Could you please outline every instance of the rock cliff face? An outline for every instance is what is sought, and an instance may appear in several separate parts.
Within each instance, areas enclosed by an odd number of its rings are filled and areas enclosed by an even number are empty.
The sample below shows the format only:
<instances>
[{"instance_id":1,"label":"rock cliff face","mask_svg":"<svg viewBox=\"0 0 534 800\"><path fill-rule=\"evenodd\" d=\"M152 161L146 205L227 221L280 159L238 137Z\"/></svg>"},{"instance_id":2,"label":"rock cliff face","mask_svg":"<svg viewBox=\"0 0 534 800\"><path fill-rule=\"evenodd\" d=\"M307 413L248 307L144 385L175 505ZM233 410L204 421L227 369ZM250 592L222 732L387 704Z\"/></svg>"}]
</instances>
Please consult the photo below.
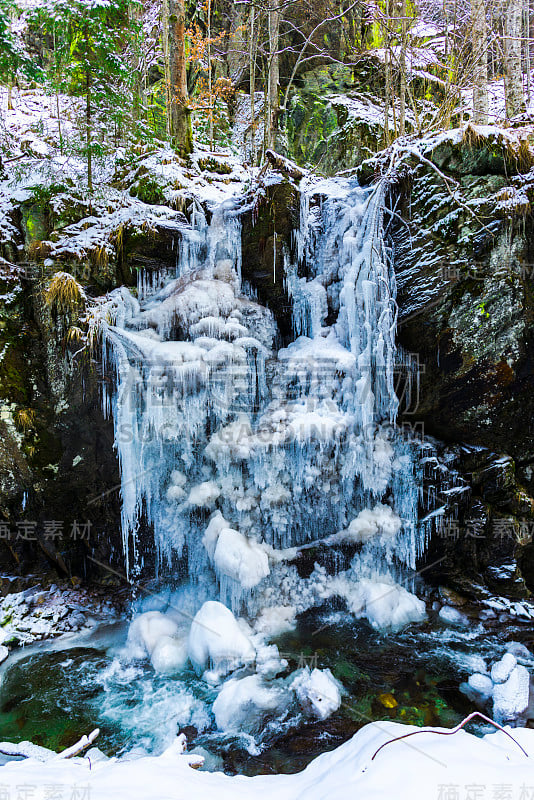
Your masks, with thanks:
<instances>
[{"instance_id":1,"label":"rock cliff face","mask_svg":"<svg viewBox=\"0 0 534 800\"><path fill-rule=\"evenodd\" d=\"M99 363L94 359L72 356L65 344L65 336L43 301L43 283L35 272L11 272L4 280L5 293L0 307L3 324L0 330L0 346L3 356L0 365L0 387L2 407L0 458L0 502L1 520L0 562L4 572L24 574L31 570L59 572L63 577L83 577L87 566L86 555L93 554L98 558L118 550L120 539L117 529L119 507L117 491L109 491L120 482L113 448L112 428L101 413Z\"/></svg>"},{"instance_id":2,"label":"rock cliff face","mask_svg":"<svg viewBox=\"0 0 534 800\"><path fill-rule=\"evenodd\" d=\"M533 310L534 262L531 204L534 178L529 151L515 136L496 131L483 136L469 130L436 138L423 147L409 148L400 164L392 172L392 202L396 210L391 226L398 286L400 344L417 357L420 368L420 391L409 421L424 426L425 432L449 444L456 452L457 464L472 486L471 502L462 510L459 540L435 542L428 552L428 562L445 555L438 571L452 569L458 580L467 575L481 578L496 591L506 585L509 592L525 591L513 561L518 558L527 587L534 590L532 546L534 438ZM362 168L369 178L376 170L376 162Z\"/></svg>"}]
</instances>

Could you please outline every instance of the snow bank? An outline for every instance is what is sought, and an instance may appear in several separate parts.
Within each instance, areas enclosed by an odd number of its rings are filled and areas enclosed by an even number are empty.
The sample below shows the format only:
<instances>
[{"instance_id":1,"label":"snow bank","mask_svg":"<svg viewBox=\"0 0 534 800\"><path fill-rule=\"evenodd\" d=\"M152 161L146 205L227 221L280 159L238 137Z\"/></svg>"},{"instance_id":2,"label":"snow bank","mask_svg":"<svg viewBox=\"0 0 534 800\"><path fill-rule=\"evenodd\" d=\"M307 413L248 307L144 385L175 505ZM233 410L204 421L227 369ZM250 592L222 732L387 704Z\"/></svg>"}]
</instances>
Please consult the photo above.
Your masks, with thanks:
<instances>
[{"instance_id":1,"label":"snow bank","mask_svg":"<svg viewBox=\"0 0 534 800\"><path fill-rule=\"evenodd\" d=\"M159 800L170 797L204 800L208 797L216 797L220 800L303 800L345 800L349 797L360 797L372 800L394 797L398 800L427 800L438 797L451 786L460 793L475 785L483 786L488 798L494 788L505 785L510 797L518 798L532 783L532 761L534 757L534 730L512 730L513 735L530 756L526 757L519 747L501 731L478 738L462 730L453 736L436 736L431 729L419 729L397 723L381 721L367 725L345 744L316 758L304 771L294 775L259 776L251 778L198 771L189 765L198 761L198 756L180 752L181 748L173 746L160 757L147 757L129 761L100 761L90 764L87 759L12 762L0 769L1 782L6 792L15 798L21 785L33 787L32 800L44 800L51 785L65 789L65 796L72 796L73 786L94 800L113 800L124 797L134 800ZM395 737L422 731L409 739L388 744L372 759L378 748Z\"/></svg>"}]
</instances>

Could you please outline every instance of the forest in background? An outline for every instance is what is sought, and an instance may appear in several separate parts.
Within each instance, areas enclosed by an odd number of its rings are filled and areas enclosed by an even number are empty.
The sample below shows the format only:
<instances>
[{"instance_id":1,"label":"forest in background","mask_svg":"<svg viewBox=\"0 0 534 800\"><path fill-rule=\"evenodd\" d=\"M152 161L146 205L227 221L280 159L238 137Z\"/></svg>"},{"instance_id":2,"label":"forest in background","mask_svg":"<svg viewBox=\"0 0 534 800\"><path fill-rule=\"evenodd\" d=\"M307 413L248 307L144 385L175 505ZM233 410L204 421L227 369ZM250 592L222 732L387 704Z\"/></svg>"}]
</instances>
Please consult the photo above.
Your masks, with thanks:
<instances>
[{"instance_id":1,"label":"forest in background","mask_svg":"<svg viewBox=\"0 0 534 800\"><path fill-rule=\"evenodd\" d=\"M213 149L228 145L239 99L249 96L244 135L249 138L248 162L261 165L267 149L283 149L283 134L294 91L307 70L335 65L356 73L370 60L380 70L380 91L385 117L383 145L409 132L423 133L458 126L472 116L476 124L527 122L531 99L532 8L519 0L443 0L383 0L379 2L308 0L230 2L222 0L189 3L179 0L0 0L0 82L7 88L2 113L15 110L24 91L39 90L48 96L50 115L56 119L60 153L86 159L88 188L92 190L95 160L122 147L170 145L183 157L193 150L193 137ZM15 151L3 118L0 131L4 159ZM502 109L492 102L500 92ZM67 109L72 126L63 124Z\"/></svg>"}]
</instances>

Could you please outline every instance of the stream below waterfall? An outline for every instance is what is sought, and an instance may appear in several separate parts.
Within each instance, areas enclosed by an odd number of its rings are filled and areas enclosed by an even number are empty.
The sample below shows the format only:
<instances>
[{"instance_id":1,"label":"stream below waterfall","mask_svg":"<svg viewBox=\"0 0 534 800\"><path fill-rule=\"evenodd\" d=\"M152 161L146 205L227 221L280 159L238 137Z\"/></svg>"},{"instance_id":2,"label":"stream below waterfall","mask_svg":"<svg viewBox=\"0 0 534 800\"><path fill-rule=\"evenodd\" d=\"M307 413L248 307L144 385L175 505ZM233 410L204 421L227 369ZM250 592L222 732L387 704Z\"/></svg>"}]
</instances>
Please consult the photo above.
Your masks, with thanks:
<instances>
[{"instance_id":1,"label":"stream below waterfall","mask_svg":"<svg viewBox=\"0 0 534 800\"><path fill-rule=\"evenodd\" d=\"M206 756L205 768L248 775L299 771L321 752L335 748L370 720L394 720L405 723L453 726L476 707L457 689L470 672L478 668L481 658L490 660L503 651L504 637L483 624L454 629L436 619L401 632L384 635L362 621L355 621L342 610L323 610L305 613L294 630L276 639L280 651L289 663L286 675L304 663L322 668L329 667L346 689L341 707L325 721L308 719L298 708L286 709L273 716L253 745L249 734L217 731L211 708L218 689L200 680L190 668L176 675L158 675L148 663L126 664L121 656L127 635L127 624L110 626L22 651L17 661L5 667L0 694L0 738L9 741L29 740L59 751L96 726L102 730L97 744L105 754L130 757L161 752L181 729L187 733L189 748ZM506 638L526 636L524 624L508 628Z\"/></svg>"},{"instance_id":2,"label":"stream below waterfall","mask_svg":"<svg viewBox=\"0 0 534 800\"><path fill-rule=\"evenodd\" d=\"M246 774L297 771L323 750L332 749L370 720L390 719L413 724L452 725L476 707L458 689L470 674L484 671L506 644L490 618L441 617L416 569L429 539L457 509L442 497L453 498L466 489L450 465L438 459L433 444L399 429L396 418L417 392L417 365L395 345L397 310L393 253L384 228L385 185L363 188L351 179L306 180L301 187L300 222L280 264L273 258L273 282L281 270L292 313L292 338L283 340L272 311L242 279L241 216L248 209L242 197L206 211L194 203L177 239L176 269L139 273L137 293L123 287L98 300L94 320L103 337L103 412L113 420L121 478L122 530L126 573L139 588L130 623L25 652L5 669L0 695L0 736L12 740L28 739L58 750L95 726L101 727L100 749L111 756L161 752L182 729L190 747L206 755L206 768ZM524 638L520 622L507 628L506 638Z\"/></svg>"}]
</instances>

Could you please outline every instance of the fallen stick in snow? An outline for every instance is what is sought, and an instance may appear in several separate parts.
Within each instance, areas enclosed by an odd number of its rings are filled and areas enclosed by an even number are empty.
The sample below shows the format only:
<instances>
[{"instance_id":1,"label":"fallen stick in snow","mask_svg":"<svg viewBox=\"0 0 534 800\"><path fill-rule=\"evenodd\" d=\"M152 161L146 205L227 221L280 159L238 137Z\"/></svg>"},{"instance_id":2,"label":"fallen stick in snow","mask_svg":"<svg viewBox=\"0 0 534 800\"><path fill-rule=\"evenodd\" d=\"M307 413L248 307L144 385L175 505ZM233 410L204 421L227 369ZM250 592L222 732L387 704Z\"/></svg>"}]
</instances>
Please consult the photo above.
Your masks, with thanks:
<instances>
[{"instance_id":1,"label":"fallen stick in snow","mask_svg":"<svg viewBox=\"0 0 534 800\"><path fill-rule=\"evenodd\" d=\"M78 742L55 756L56 760L72 758L86 750L95 740L101 731L97 728L90 733L89 736L84 735Z\"/></svg>"},{"instance_id":2,"label":"fallen stick in snow","mask_svg":"<svg viewBox=\"0 0 534 800\"><path fill-rule=\"evenodd\" d=\"M445 731L432 729L419 730L396 737L384 743L376 750L371 759L372 761L384 747L394 742L403 740L414 735L425 733L433 733L439 735L452 735L456 733L475 717L480 717L486 722L492 725L510 738L520 749L528 759L529 755L517 740L499 724L482 713L475 711L469 715L456 726L450 730Z\"/></svg>"},{"instance_id":3,"label":"fallen stick in snow","mask_svg":"<svg viewBox=\"0 0 534 800\"><path fill-rule=\"evenodd\" d=\"M54 751L48 749L32 743L32 742L25 741L20 743L0 742L0 754L12 757L32 758L39 761L45 762L57 755Z\"/></svg>"},{"instance_id":4,"label":"fallen stick in snow","mask_svg":"<svg viewBox=\"0 0 534 800\"><path fill-rule=\"evenodd\" d=\"M22 742L17 744L6 742L0 742L0 754L13 757L31 758L43 762L59 759L61 760L71 758L81 753L91 745L100 733L99 729L95 729L88 736L84 735L77 743L59 753L57 753L47 748L28 742Z\"/></svg>"}]
</instances>

